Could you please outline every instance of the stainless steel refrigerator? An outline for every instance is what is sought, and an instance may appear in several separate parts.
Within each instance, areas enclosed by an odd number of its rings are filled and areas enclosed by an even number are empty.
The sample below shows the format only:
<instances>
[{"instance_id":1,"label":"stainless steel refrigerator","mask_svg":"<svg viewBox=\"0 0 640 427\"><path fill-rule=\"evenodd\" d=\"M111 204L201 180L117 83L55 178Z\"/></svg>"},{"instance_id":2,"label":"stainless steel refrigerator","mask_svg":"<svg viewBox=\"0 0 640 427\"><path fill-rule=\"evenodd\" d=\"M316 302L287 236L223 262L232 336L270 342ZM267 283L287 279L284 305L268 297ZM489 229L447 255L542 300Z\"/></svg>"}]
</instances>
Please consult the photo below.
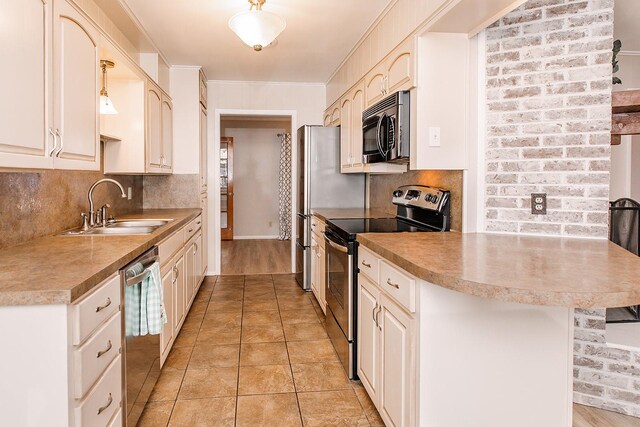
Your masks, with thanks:
<instances>
[{"instance_id":1,"label":"stainless steel refrigerator","mask_svg":"<svg viewBox=\"0 0 640 427\"><path fill-rule=\"evenodd\" d=\"M310 222L312 210L322 208L365 208L365 174L340 174L340 128L307 125L298 129L297 135L298 151L298 193L296 202L297 210L297 242L296 265L297 281L304 290L311 290L310 268L311 264L311 231Z\"/></svg>"}]
</instances>

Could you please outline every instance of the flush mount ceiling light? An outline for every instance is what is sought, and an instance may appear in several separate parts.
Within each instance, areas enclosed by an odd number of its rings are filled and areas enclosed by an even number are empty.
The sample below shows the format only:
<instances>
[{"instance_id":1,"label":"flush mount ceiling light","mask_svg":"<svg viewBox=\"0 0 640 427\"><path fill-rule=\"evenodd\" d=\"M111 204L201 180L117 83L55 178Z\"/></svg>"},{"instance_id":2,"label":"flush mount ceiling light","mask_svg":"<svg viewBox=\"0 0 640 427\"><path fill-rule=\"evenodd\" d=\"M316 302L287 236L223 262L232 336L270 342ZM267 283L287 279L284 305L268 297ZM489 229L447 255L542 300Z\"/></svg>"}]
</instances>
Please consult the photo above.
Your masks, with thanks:
<instances>
[{"instance_id":1,"label":"flush mount ceiling light","mask_svg":"<svg viewBox=\"0 0 640 427\"><path fill-rule=\"evenodd\" d=\"M100 114L111 115L118 113L108 95L107 90L107 68L112 68L115 66L114 62L107 60L100 60L100 64L102 71L102 87L100 93Z\"/></svg>"},{"instance_id":2,"label":"flush mount ceiling light","mask_svg":"<svg viewBox=\"0 0 640 427\"><path fill-rule=\"evenodd\" d=\"M229 20L228 25L244 43L251 47L256 51L260 51L265 47L271 44L276 38L286 27L286 23L284 19L277 15L269 12L263 11L262 7L267 0L248 0L251 5L249 11L241 12L235 15Z\"/></svg>"}]
</instances>

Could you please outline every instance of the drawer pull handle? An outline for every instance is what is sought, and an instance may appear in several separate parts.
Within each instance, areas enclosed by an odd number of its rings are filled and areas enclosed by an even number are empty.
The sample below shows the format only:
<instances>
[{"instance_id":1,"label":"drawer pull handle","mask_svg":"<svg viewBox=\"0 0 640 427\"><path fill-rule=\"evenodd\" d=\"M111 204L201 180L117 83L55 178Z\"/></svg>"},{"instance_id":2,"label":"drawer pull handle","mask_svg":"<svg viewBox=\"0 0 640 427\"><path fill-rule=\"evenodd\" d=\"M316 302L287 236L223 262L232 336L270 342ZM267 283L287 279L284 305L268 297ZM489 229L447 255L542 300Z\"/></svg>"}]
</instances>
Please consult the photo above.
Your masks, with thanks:
<instances>
[{"instance_id":1,"label":"drawer pull handle","mask_svg":"<svg viewBox=\"0 0 640 427\"><path fill-rule=\"evenodd\" d=\"M362 260L361 264L366 267L369 268L373 267L371 265L371 264L366 263L365 260Z\"/></svg>"},{"instance_id":2,"label":"drawer pull handle","mask_svg":"<svg viewBox=\"0 0 640 427\"><path fill-rule=\"evenodd\" d=\"M108 297L106 302L104 305L96 307L96 313L97 313L110 306L112 302L110 298Z\"/></svg>"},{"instance_id":3,"label":"drawer pull handle","mask_svg":"<svg viewBox=\"0 0 640 427\"><path fill-rule=\"evenodd\" d=\"M97 412L97 415L99 415L103 412L112 404L113 400L112 394L110 393L109 392L108 403L104 406L100 407Z\"/></svg>"},{"instance_id":4,"label":"drawer pull handle","mask_svg":"<svg viewBox=\"0 0 640 427\"><path fill-rule=\"evenodd\" d=\"M102 350L97 353L97 358L99 358L108 352L112 349L112 344L111 340L109 340L107 345L106 349Z\"/></svg>"},{"instance_id":5,"label":"drawer pull handle","mask_svg":"<svg viewBox=\"0 0 640 427\"><path fill-rule=\"evenodd\" d=\"M388 278L386 283L390 286L395 287L393 288L399 289L399 285L392 282L390 278Z\"/></svg>"},{"instance_id":6,"label":"drawer pull handle","mask_svg":"<svg viewBox=\"0 0 640 427\"><path fill-rule=\"evenodd\" d=\"M201 221L197 221L197 225L200 225L201 223Z\"/></svg>"},{"instance_id":7,"label":"drawer pull handle","mask_svg":"<svg viewBox=\"0 0 640 427\"><path fill-rule=\"evenodd\" d=\"M188 232L189 233L193 232L193 228L191 229L189 229Z\"/></svg>"}]
</instances>

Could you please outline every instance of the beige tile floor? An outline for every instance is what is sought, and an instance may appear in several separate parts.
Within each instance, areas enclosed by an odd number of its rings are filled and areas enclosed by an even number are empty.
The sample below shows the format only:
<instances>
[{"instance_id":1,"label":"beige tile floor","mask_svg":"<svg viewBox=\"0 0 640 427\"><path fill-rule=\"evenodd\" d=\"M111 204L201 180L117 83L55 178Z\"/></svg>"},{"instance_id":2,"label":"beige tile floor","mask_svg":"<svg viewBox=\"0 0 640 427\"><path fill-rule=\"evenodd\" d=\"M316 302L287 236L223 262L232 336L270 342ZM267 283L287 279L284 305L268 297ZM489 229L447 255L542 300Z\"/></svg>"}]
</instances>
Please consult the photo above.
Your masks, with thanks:
<instances>
[{"instance_id":1,"label":"beige tile floor","mask_svg":"<svg viewBox=\"0 0 640 427\"><path fill-rule=\"evenodd\" d=\"M311 294L302 292L291 275L234 276L208 277L203 284L169 356L138 426L283 426L383 426L382 421L361 384L348 380L324 329L324 315Z\"/></svg>"}]
</instances>

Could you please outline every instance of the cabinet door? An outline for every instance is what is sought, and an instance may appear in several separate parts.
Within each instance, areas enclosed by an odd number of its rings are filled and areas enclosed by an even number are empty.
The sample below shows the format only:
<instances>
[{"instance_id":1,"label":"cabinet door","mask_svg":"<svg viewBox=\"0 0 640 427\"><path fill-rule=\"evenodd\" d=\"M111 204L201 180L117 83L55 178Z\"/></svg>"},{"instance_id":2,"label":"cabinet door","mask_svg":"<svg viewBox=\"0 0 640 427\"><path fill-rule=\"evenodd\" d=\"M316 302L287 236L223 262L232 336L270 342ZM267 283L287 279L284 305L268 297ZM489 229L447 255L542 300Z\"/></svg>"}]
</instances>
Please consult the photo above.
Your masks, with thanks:
<instances>
[{"instance_id":1,"label":"cabinet door","mask_svg":"<svg viewBox=\"0 0 640 427\"><path fill-rule=\"evenodd\" d=\"M207 172L208 162L207 155L208 157L207 136L207 114L206 109L201 104L200 109L200 178L201 192L206 192L207 188L207 179L208 175Z\"/></svg>"},{"instance_id":2,"label":"cabinet door","mask_svg":"<svg viewBox=\"0 0 640 427\"><path fill-rule=\"evenodd\" d=\"M414 48L414 40L411 36L409 39L393 52L386 62L386 88L388 94L401 90L406 90L415 86L414 81L414 65L415 61Z\"/></svg>"},{"instance_id":3,"label":"cabinet door","mask_svg":"<svg viewBox=\"0 0 640 427\"><path fill-rule=\"evenodd\" d=\"M196 293L203 278L203 270L202 247L202 234L199 234L196 238L194 245L195 268L194 275L193 290L194 298Z\"/></svg>"},{"instance_id":4,"label":"cabinet door","mask_svg":"<svg viewBox=\"0 0 640 427\"><path fill-rule=\"evenodd\" d=\"M325 257L326 253L324 248L322 246L318 246L318 273L317 271L318 278L317 280L318 292L320 299L320 305L324 313L326 314L326 294L325 296L326 288L326 261Z\"/></svg>"},{"instance_id":5,"label":"cabinet door","mask_svg":"<svg viewBox=\"0 0 640 427\"><path fill-rule=\"evenodd\" d=\"M146 138L147 172L154 173L158 173L162 172L162 105L161 92L152 84L148 81L147 98L147 112L146 116L147 122L146 127L147 131Z\"/></svg>"},{"instance_id":6,"label":"cabinet door","mask_svg":"<svg viewBox=\"0 0 640 427\"><path fill-rule=\"evenodd\" d=\"M99 38L98 30L79 12L65 0L54 2L55 15L54 20L54 120L58 136L58 148L55 152L54 167L65 169L85 169L100 170L99 113L99 62L100 58L98 46Z\"/></svg>"},{"instance_id":7,"label":"cabinet door","mask_svg":"<svg viewBox=\"0 0 640 427\"><path fill-rule=\"evenodd\" d=\"M208 198L206 194L201 197L200 202L200 206L202 210L202 225L201 223L202 231L202 243L200 253L201 251L202 269L201 267L202 277L206 275L208 264L208 236L207 232L208 228Z\"/></svg>"},{"instance_id":8,"label":"cabinet door","mask_svg":"<svg viewBox=\"0 0 640 427\"><path fill-rule=\"evenodd\" d=\"M383 98L385 94L385 75L382 69L373 69L366 78L365 93L365 109L368 108Z\"/></svg>"},{"instance_id":9,"label":"cabinet door","mask_svg":"<svg viewBox=\"0 0 640 427\"><path fill-rule=\"evenodd\" d=\"M340 142L341 164L342 168L349 168L351 165L351 155L350 151L351 139L351 99L347 97L347 98L341 101L341 110L340 114L341 118L340 137Z\"/></svg>"},{"instance_id":10,"label":"cabinet door","mask_svg":"<svg viewBox=\"0 0 640 427\"><path fill-rule=\"evenodd\" d=\"M196 266L195 259L195 243L191 243L187 248L185 254L186 281L185 292L185 306L188 307L192 300L194 287Z\"/></svg>"},{"instance_id":11,"label":"cabinet door","mask_svg":"<svg viewBox=\"0 0 640 427\"><path fill-rule=\"evenodd\" d=\"M162 116L161 120L162 126L162 162L162 168L165 169L164 172L170 172L172 168L173 140L173 109L171 101L163 95L162 98Z\"/></svg>"},{"instance_id":12,"label":"cabinet door","mask_svg":"<svg viewBox=\"0 0 640 427\"><path fill-rule=\"evenodd\" d=\"M331 108L333 108L331 114L331 126L340 126L341 124L341 116L340 114L341 110L340 105L341 104L337 103Z\"/></svg>"},{"instance_id":13,"label":"cabinet door","mask_svg":"<svg viewBox=\"0 0 640 427\"><path fill-rule=\"evenodd\" d=\"M372 284L362 274L358 274L358 338L357 343L358 375L373 401L376 402L379 389L379 339L380 335L378 325L376 321L379 306L378 302L379 298L379 292L376 287Z\"/></svg>"},{"instance_id":14,"label":"cabinet door","mask_svg":"<svg viewBox=\"0 0 640 427\"><path fill-rule=\"evenodd\" d=\"M0 69L0 92L5 100L0 105L0 167L27 168L53 168L53 161L49 153L54 147L54 140L49 131L51 125L49 104L50 100L51 74L51 3L40 0L4 0L2 4L2 21L3 33L0 39L0 56L7 62Z\"/></svg>"},{"instance_id":15,"label":"cabinet door","mask_svg":"<svg viewBox=\"0 0 640 427\"><path fill-rule=\"evenodd\" d=\"M165 309L167 316L167 323L163 325L163 329L161 335L161 354L163 354L169 349L169 345L173 339L174 323L174 273L173 268L169 268L162 276L163 297Z\"/></svg>"},{"instance_id":16,"label":"cabinet door","mask_svg":"<svg viewBox=\"0 0 640 427\"><path fill-rule=\"evenodd\" d=\"M382 294L381 299L381 310L378 320L381 327L380 342L380 366L379 411L386 424L396 426L410 426L412 415L412 407L411 384L413 380L413 356L414 350L413 339L413 319L403 310L388 298Z\"/></svg>"},{"instance_id":17,"label":"cabinet door","mask_svg":"<svg viewBox=\"0 0 640 427\"><path fill-rule=\"evenodd\" d=\"M314 294L317 294L317 281L318 259L318 244L314 234L312 234L311 241L310 249L311 253L311 258L310 263L311 261L310 271L311 287Z\"/></svg>"},{"instance_id":18,"label":"cabinet door","mask_svg":"<svg viewBox=\"0 0 640 427\"><path fill-rule=\"evenodd\" d=\"M360 167L363 165L362 160L363 139L362 122L362 114L364 110L364 87L357 87L352 94L352 104L351 119L350 123L351 127L350 153L351 163L352 167Z\"/></svg>"},{"instance_id":19,"label":"cabinet door","mask_svg":"<svg viewBox=\"0 0 640 427\"><path fill-rule=\"evenodd\" d=\"M331 111L327 111L324 116L324 118L323 123L325 127L331 126Z\"/></svg>"},{"instance_id":20,"label":"cabinet door","mask_svg":"<svg viewBox=\"0 0 640 427\"><path fill-rule=\"evenodd\" d=\"M186 298L186 270L185 268L184 253L176 262L174 266L174 305L175 309L174 330L176 335L184 319Z\"/></svg>"}]
</instances>

